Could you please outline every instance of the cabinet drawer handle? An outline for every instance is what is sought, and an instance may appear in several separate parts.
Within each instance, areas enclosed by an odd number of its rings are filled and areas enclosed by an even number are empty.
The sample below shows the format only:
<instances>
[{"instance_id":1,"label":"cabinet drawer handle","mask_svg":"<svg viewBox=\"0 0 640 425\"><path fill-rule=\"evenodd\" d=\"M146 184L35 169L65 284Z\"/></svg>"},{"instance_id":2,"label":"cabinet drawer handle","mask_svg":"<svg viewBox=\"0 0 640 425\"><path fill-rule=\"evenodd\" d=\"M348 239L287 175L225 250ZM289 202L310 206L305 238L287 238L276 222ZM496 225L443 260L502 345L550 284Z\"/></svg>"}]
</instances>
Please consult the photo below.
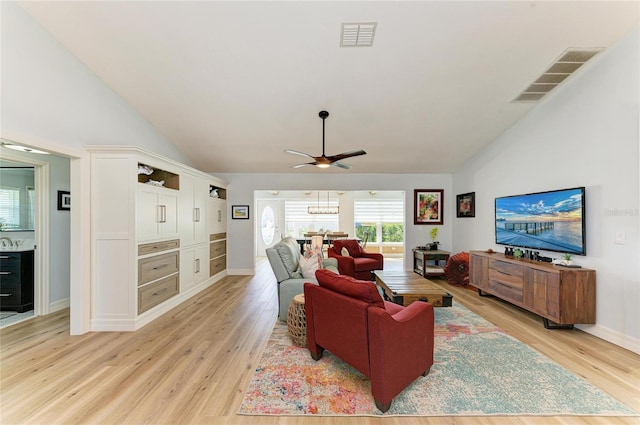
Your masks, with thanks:
<instances>
[{"instance_id":1,"label":"cabinet drawer handle","mask_svg":"<svg viewBox=\"0 0 640 425\"><path fill-rule=\"evenodd\" d=\"M218 214L217 222L221 222L221 210L217 210L217 216Z\"/></svg>"},{"instance_id":2,"label":"cabinet drawer handle","mask_svg":"<svg viewBox=\"0 0 640 425\"><path fill-rule=\"evenodd\" d=\"M156 267L155 267L151 270L157 270L162 268L167 267L170 265L168 264L164 264L160 265Z\"/></svg>"},{"instance_id":3,"label":"cabinet drawer handle","mask_svg":"<svg viewBox=\"0 0 640 425\"><path fill-rule=\"evenodd\" d=\"M12 293L0 293L0 296L4 297L8 297L12 295Z\"/></svg>"},{"instance_id":4,"label":"cabinet drawer handle","mask_svg":"<svg viewBox=\"0 0 640 425\"><path fill-rule=\"evenodd\" d=\"M163 288L163 289L153 293L152 295L155 296L159 295L169 290L167 289L169 288Z\"/></svg>"},{"instance_id":5,"label":"cabinet drawer handle","mask_svg":"<svg viewBox=\"0 0 640 425\"><path fill-rule=\"evenodd\" d=\"M13 272L0 272L0 275L9 275Z\"/></svg>"},{"instance_id":6,"label":"cabinet drawer handle","mask_svg":"<svg viewBox=\"0 0 640 425\"><path fill-rule=\"evenodd\" d=\"M2 255L1 257L0 255L0 259L8 259L11 257Z\"/></svg>"}]
</instances>

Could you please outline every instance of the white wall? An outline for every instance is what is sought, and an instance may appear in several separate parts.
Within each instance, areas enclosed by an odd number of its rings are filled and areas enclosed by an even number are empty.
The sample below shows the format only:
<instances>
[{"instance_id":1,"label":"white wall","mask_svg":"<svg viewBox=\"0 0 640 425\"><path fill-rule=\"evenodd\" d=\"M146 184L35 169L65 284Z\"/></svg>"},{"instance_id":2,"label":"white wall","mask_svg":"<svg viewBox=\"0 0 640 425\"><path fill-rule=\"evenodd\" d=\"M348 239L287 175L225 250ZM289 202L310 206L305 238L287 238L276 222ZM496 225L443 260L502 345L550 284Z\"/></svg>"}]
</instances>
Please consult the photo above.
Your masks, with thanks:
<instances>
[{"instance_id":1,"label":"white wall","mask_svg":"<svg viewBox=\"0 0 640 425\"><path fill-rule=\"evenodd\" d=\"M639 34L638 29L604 53L540 104L530 113L453 174L455 193L476 192L476 218L454 218L453 246L456 251L491 248L501 250L494 242L494 197L582 186L586 186L586 222L587 256L574 258L576 263L597 270L596 326L580 326L586 331L638 352L640 348L640 305L639 186ZM616 232L623 232L627 238L624 246L614 242ZM557 257L557 253L545 253Z\"/></svg>"},{"instance_id":2,"label":"white wall","mask_svg":"<svg viewBox=\"0 0 640 425\"><path fill-rule=\"evenodd\" d=\"M256 174L224 173L215 175L229 182L227 197L229 212L232 205L251 205L250 220L228 220L228 269L230 274L253 273L255 261L254 255L255 211L253 203L255 190L309 190L313 191L362 190L400 190L406 192L406 231L405 248L409 251L416 246L423 245L430 240L429 231L433 226L425 225L414 225L413 212L414 205L413 198L415 189L444 189L444 207L443 211L444 223L440 228L438 239L441 243L441 248L447 250L452 246L452 221L455 216L453 207L455 198L452 194L452 175L434 174L354 174L350 172L327 174L318 173L310 174ZM412 270L412 259L405 255L405 269Z\"/></svg>"},{"instance_id":3,"label":"white wall","mask_svg":"<svg viewBox=\"0 0 640 425\"><path fill-rule=\"evenodd\" d=\"M14 2L2 1L0 5L1 39L0 51L1 57L0 79L2 91L0 124L3 130L78 148L88 145L122 145L142 147L172 159L191 165L189 161L165 138L153 127L33 20Z\"/></svg>"}]
</instances>

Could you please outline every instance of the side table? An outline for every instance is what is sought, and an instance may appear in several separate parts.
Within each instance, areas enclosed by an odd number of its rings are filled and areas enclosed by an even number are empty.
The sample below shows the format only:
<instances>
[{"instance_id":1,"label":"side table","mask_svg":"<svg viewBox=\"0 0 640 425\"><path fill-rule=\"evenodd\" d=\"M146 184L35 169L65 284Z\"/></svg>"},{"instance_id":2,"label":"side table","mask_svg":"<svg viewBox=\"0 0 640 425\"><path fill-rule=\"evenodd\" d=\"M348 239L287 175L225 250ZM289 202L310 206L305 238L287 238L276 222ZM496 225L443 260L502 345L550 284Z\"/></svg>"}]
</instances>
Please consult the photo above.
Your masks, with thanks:
<instances>
[{"instance_id":1,"label":"side table","mask_svg":"<svg viewBox=\"0 0 640 425\"><path fill-rule=\"evenodd\" d=\"M443 269L450 256L450 252L441 250L429 250L413 249L414 257L414 272L424 277L443 275L444 271Z\"/></svg>"},{"instance_id":2,"label":"side table","mask_svg":"<svg viewBox=\"0 0 640 425\"><path fill-rule=\"evenodd\" d=\"M294 345L301 347L307 347L306 328L306 324L305 301L304 294L297 294L292 300L288 309L287 322L288 332Z\"/></svg>"}]
</instances>

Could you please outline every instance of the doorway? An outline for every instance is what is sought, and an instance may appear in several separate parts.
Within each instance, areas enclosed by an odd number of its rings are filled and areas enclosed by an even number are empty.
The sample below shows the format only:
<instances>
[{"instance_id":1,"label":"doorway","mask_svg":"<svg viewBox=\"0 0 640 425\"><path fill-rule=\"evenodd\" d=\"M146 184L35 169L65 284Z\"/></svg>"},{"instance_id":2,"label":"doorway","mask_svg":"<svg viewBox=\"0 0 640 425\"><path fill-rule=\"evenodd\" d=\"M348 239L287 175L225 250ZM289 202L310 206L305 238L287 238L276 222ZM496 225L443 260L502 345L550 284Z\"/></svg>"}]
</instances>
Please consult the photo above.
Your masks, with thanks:
<instances>
[{"instance_id":1,"label":"doorway","mask_svg":"<svg viewBox=\"0 0 640 425\"><path fill-rule=\"evenodd\" d=\"M57 195L58 190L69 192L72 185L71 170L72 156L51 148L46 142L38 141L34 143L29 137L9 136L9 132L3 132L2 145L0 149L0 157L34 167L34 194L35 201L33 241L34 249L34 308L35 316L45 316L56 311L71 307L71 237L72 221L70 211L61 211L56 209ZM21 146L27 148L22 151L8 149L6 145ZM29 151L33 149L43 150L46 154L37 154Z\"/></svg>"}]
</instances>

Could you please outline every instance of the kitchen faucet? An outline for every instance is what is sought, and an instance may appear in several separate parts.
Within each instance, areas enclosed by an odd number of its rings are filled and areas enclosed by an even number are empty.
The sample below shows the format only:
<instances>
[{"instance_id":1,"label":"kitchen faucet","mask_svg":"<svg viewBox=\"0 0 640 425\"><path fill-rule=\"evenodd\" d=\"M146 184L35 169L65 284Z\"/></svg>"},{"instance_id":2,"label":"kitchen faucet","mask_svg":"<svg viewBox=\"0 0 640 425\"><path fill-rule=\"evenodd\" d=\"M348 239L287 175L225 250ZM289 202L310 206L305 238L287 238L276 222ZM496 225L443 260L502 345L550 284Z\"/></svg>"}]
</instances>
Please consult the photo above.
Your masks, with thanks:
<instances>
[{"instance_id":1,"label":"kitchen faucet","mask_svg":"<svg viewBox=\"0 0 640 425\"><path fill-rule=\"evenodd\" d=\"M14 247L12 240L8 237L0 237L0 241L2 241L2 246Z\"/></svg>"}]
</instances>

